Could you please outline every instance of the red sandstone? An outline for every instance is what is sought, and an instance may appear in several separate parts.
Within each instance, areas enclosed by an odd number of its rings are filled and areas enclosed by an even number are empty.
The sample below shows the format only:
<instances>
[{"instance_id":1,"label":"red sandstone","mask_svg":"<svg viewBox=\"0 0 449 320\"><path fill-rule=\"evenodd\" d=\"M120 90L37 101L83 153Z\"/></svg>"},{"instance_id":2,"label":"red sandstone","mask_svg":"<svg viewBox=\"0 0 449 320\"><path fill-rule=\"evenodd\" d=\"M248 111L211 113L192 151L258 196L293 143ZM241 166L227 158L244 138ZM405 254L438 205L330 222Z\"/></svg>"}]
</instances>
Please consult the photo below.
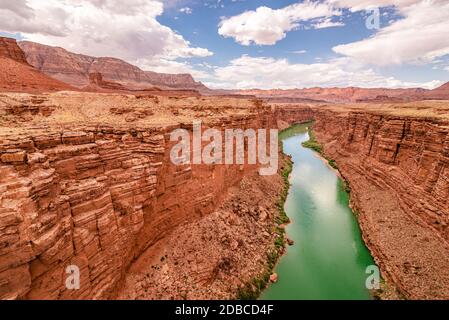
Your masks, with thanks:
<instances>
[{"instance_id":1,"label":"red sandstone","mask_svg":"<svg viewBox=\"0 0 449 320\"><path fill-rule=\"evenodd\" d=\"M0 93L0 299L211 298L233 298L238 288L263 271L267 251L273 250L275 203L282 186L281 177L262 178L255 173L257 168L252 166L175 166L168 160L171 143L167 133L176 128L190 128L193 119L201 119L206 126L218 128L284 128L293 123L316 119L315 132L326 154L336 160L342 175L351 185L351 204L357 212L365 241L380 266L388 286L382 298L449 299L449 281L449 107L446 101L419 101L403 104L402 97L444 99L447 95L447 85L429 92L421 89L391 91L382 89L307 89L283 96L285 92L269 92L268 101L276 96L292 101L368 101L377 103L341 104L266 104L252 97L230 96L203 97L195 90L163 90L147 87L155 78L116 59L96 59L78 55L78 66L57 63L75 56L61 49L22 43L22 47L28 47L27 58L42 71L79 85L91 72L90 89L104 93L70 92L35 94L39 92L70 90L70 86L51 78L30 66L14 41L0 37L0 90L26 93ZM81 291L68 290L65 285L65 267L71 263L81 268ZM178 88L188 83L195 89L201 86L188 77L161 77L160 81ZM91 61L97 61L101 67L92 74ZM37 65L42 53L46 56L45 63ZM137 72L122 79L122 75L130 70ZM129 88L137 82L146 87ZM246 93L261 95L260 90ZM143 76L153 79L140 81Z\"/></svg>"}]
</instances>

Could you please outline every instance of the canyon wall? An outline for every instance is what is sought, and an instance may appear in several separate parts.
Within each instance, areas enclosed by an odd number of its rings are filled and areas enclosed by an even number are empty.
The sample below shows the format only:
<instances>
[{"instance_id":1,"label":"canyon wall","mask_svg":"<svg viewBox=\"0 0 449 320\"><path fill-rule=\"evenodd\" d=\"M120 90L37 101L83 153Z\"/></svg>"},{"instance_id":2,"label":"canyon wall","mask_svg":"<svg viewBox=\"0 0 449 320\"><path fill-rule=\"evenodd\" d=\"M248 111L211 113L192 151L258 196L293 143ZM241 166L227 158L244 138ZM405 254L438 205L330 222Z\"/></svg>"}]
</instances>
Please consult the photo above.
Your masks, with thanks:
<instances>
[{"instance_id":1,"label":"canyon wall","mask_svg":"<svg viewBox=\"0 0 449 320\"><path fill-rule=\"evenodd\" d=\"M362 111L342 112L322 108L316 110L315 118L317 122L314 128L318 140L324 144L324 151L326 155L336 160L340 171L350 185L352 205L358 214L365 241L372 252L386 279L393 282L401 295L413 299L449 299L449 293L449 206L449 121L440 119L386 114Z\"/></svg>"},{"instance_id":2,"label":"canyon wall","mask_svg":"<svg viewBox=\"0 0 449 320\"><path fill-rule=\"evenodd\" d=\"M39 128L44 122L62 118L56 114L70 109L69 96L57 95L58 99L65 99L61 105L51 101L52 108L44 109L46 98L15 96L16 106L7 105L4 115L0 111L0 119L4 116L8 128L2 128L0 138L0 299L99 299L115 297L119 286L132 262L159 240L167 236L179 226L196 221L214 210L228 190L257 167L246 165L191 165L175 166L169 159L171 147L174 143L170 141L169 133L180 127L191 130L192 124L188 121L170 125L141 127L135 124L118 123L121 116L117 109L126 108L105 100L101 104L110 106L104 113L110 112L117 124L81 125L79 118L76 125L70 122ZM223 104L232 105L232 110L213 119L206 117L211 112L201 105L201 99L196 103L188 103L190 115L203 116L204 126L219 128L266 128L275 127L270 109L266 107L255 108L250 101L238 101L244 107L235 109L236 102L224 100ZM69 264L79 267L81 278L80 290L67 290L65 282L67 278L66 268ZM34 117L38 119L36 125L28 124L25 115L32 108ZM90 105L84 96L78 95L84 105ZM132 98L139 104L144 103L141 98ZM210 99L212 111L217 106ZM160 103L158 99L147 98L153 102ZM87 110L95 112L92 107L86 106ZM164 112L171 109L161 106ZM176 113L183 111L178 107Z\"/></svg>"},{"instance_id":3,"label":"canyon wall","mask_svg":"<svg viewBox=\"0 0 449 320\"><path fill-rule=\"evenodd\" d=\"M15 39L0 37L0 57L7 58L28 65L24 52L19 48L17 44Z\"/></svg>"},{"instance_id":4,"label":"canyon wall","mask_svg":"<svg viewBox=\"0 0 449 320\"><path fill-rule=\"evenodd\" d=\"M305 104L300 105L294 104L276 104L272 105L272 109L274 116L277 121L277 125L280 130L284 130L293 124L307 122L313 120L315 117L315 112L309 105Z\"/></svg>"}]
</instances>

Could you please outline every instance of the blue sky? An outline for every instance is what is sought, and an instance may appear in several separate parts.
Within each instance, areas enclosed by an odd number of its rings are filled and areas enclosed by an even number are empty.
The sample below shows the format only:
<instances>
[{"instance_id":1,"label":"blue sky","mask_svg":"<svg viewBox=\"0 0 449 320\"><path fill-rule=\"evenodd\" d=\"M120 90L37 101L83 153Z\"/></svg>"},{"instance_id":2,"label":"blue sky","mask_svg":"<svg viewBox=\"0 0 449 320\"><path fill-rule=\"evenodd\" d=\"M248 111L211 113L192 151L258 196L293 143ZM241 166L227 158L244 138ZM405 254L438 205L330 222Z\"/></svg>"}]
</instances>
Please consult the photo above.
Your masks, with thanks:
<instances>
[{"instance_id":1,"label":"blue sky","mask_svg":"<svg viewBox=\"0 0 449 320\"><path fill-rule=\"evenodd\" d=\"M217 32L219 23L223 17L231 17L249 10L254 10L261 6L265 6L276 9L285 7L296 2L291 0L265 1L257 1L253 0L241 1L223 0L218 7L206 5L201 1L192 0L184 4L193 10L191 14L184 14L178 10L184 7L168 8L158 20L163 24L169 26L180 33L187 39L196 45L206 47L216 54L207 60L217 65L225 65L229 60L245 54L256 56L268 56L276 58L288 58L293 62L301 62L312 63L317 57L325 58L332 55L332 47L339 44L360 40L371 35L373 33L364 27L364 21L359 13L348 16L346 27L331 28L316 30L297 30L290 32L286 38L273 45L260 45L242 46L232 39L221 36ZM306 50L306 54L298 54L294 52ZM218 1L212 0L205 3L215 3Z\"/></svg>"},{"instance_id":2,"label":"blue sky","mask_svg":"<svg viewBox=\"0 0 449 320\"><path fill-rule=\"evenodd\" d=\"M86 0L64 0L58 1L19 0L0 2L0 13L11 18L0 22L1 34L62 47L72 51L99 56L116 56L138 65L144 69L172 73L190 72L197 79L214 88L285 88L321 86L404 87L419 86L433 88L449 80L449 36L449 3L442 0L322 0L318 1L268 0L263 1L253 0L129 0L126 5L117 0L90 1ZM379 12L379 28L368 28L365 23Z\"/></svg>"}]
</instances>

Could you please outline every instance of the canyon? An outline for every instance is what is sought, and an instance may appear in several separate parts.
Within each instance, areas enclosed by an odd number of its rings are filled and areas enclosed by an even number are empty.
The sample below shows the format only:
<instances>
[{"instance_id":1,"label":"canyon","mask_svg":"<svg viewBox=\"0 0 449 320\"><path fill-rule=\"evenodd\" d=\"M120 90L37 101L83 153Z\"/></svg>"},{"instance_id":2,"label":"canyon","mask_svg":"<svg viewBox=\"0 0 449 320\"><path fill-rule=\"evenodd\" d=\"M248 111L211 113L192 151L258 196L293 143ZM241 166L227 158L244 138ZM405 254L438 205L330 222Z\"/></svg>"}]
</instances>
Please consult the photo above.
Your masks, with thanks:
<instances>
[{"instance_id":1,"label":"canyon","mask_svg":"<svg viewBox=\"0 0 449 320\"><path fill-rule=\"evenodd\" d=\"M152 75L116 60L74 55L62 49L22 42L23 53L15 41L0 38L0 60L3 71L0 81L0 299L237 299L239 290L248 286L255 290L261 284L253 280L269 277L272 267L268 262L284 252L283 219L279 204L285 189L284 175L289 165L288 157L281 156L278 175L260 176L257 165L175 165L170 160L170 151L175 142L170 140L170 132L179 128L192 131L193 120L201 120L205 128L226 129L284 129L296 123L314 120L313 131L326 156L335 161L342 177L350 187L351 205L358 218L365 242L381 270L386 284L378 294L383 299L449 299L449 104L446 100L447 84L431 92L437 100L403 102L402 95L428 95L426 90L394 91L401 100L391 101L389 90L359 94L352 88L336 90L319 89L323 94L293 97L290 103L281 103L283 99L256 99L260 92L251 91L241 95L200 95L201 85L184 76L153 80ZM78 266L81 278L80 290L70 290L65 286L68 265Z\"/></svg>"}]
</instances>

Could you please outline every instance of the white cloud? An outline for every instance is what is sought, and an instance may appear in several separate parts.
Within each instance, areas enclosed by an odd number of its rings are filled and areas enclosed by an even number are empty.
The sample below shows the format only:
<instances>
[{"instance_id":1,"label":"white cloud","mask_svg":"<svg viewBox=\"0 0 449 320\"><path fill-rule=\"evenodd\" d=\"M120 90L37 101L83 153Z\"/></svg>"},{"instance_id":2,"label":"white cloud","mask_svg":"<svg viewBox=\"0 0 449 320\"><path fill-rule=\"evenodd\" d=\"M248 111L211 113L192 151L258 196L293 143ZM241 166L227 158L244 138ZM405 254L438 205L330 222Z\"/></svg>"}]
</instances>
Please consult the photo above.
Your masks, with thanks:
<instances>
[{"instance_id":1,"label":"white cloud","mask_svg":"<svg viewBox=\"0 0 449 320\"><path fill-rule=\"evenodd\" d=\"M41 6L39 16L30 3L30 1L24 0L19 0L15 1L5 0L0 0L0 29L4 31L12 33L21 32L33 33L36 32L50 36L63 36L67 31L65 24L67 17L65 10L52 8L45 5Z\"/></svg>"},{"instance_id":2,"label":"white cloud","mask_svg":"<svg viewBox=\"0 0 449 320\"><path fill-rule=\"evenodd\" d=\"M7 10L9 14L13 14L24 18L31 18L33 15L32 9L26 4L26 0L17 0L13 1L9 0L0 0L0 10L7 12ZM5 19L7 18L6 15L2 15L2 18Z\"/></svg>"},{"instance_id":3,"label":"white cloud","mask_svg":"<svg viewBox=\"0 0 449 320\"><path fill-rule=\"evenodd\" d=\"M320 29L334 27L338 27L346 25L343 22L339 21L332 21L332 19L331 18L328 18L321 20L311 25L315 29Z\"/></svg>"},{"instance_id":4,"label":"white cloud","mask_svg":"<svg viewBox=\"0 0 449 320\"><path fill-rule=\"evenodd\" d=\"M285 59L277 59L265 57L253 57L244 55L239 58L232 60L228 66L215 68L213 75L210 79L205 79L205 82L212 87L223 88L228 88L249 89L253 88L270 89L276 88L287 89L319 86L320 87L346 87L350 86L369 87L385 87L390 88L413 87L433 88L442 82L434 81L423 83L405 82L392 77L386 77L379 74L372 69L363 67L365 66L355 63L350 58L340 58L318 63L306 64L291 63Z\"/></svg>"},{"instance_id":5,"label":"white cloud","mask_svg":"<svg viewBox=\"0 0 449 320\"><path fill-rule=\"evenodd\" d=\"M155 0L48 0L44 1L38 0L19 1L13 6L11 1L0 0L0 29L11 32L20 32L25 39L51 45L60 46L73 51L95 56L111 56L123 59L133 63L142 59L155 61L168 60L174 60L178 58L205 57L213 54L208 49L195 47L180 35L168 27L160 24L156 18L163 13L163 2Z\"/></svg>"},{"instance_id":6,"label":"white cloud","mask_svg":"<svg viewBox=\"0 0 449 320\"><path fill-rule=\"evenodd\" d=\"M340 11L336 10L330 5L324 2L314 2L306 0L306 1L288 6L281 9L274 9L264 6L258 8L254 11L247 11L239 15L228 18L224 18L219 25L218 33L225 37L232 37L237 42L243 45L249 45L253 43L259 45L272 45L286 37L286 33L299 27L304 22L319 18L325 18L340 15Z\"/></svg>"},{"instance_id":7,"label":"white cloud","mask_svg":"<svg viewBox=\"0 0 449 320\"><path fill-rule=\"evenodd\" d=\"M182 7L184 8L180 8L179 11L179 12L187 14L192 14L193 12L193 10L189 7Z\"/></svg>"},{"instance_id":8,"label":"white cloud","mask_svg":"<svg viewBox=\"0 0 449 320\"><path fill-rule=\"evenodd\" d=\"M395 21L371 37L363 40L347 44L340 45L333 48L335 52L369 64L385 65L409 63L416 64L428 63L449 53L449 0L405 0L401 1L377 0L366 0L361 2L353 0L337 0L336 3L343 6L347 6L354 10L360 9L367 5L374 5L381 6L395 4L398 12L403 18Z\"/></svg>"},{"instance_id":9,"label":"white cloud","mask_svg":"<svg viewBox=\"0 0 449 320\"><path fill-rule=\"evenodd\" d=\"M395 6L399 7L403 7L414 4L422 0L328 0L328 2L336 6L343 8L349 8L351 12L353 12L370 9L374 7L380 8L381 7Z\"/></svg>"}]
</instances>

